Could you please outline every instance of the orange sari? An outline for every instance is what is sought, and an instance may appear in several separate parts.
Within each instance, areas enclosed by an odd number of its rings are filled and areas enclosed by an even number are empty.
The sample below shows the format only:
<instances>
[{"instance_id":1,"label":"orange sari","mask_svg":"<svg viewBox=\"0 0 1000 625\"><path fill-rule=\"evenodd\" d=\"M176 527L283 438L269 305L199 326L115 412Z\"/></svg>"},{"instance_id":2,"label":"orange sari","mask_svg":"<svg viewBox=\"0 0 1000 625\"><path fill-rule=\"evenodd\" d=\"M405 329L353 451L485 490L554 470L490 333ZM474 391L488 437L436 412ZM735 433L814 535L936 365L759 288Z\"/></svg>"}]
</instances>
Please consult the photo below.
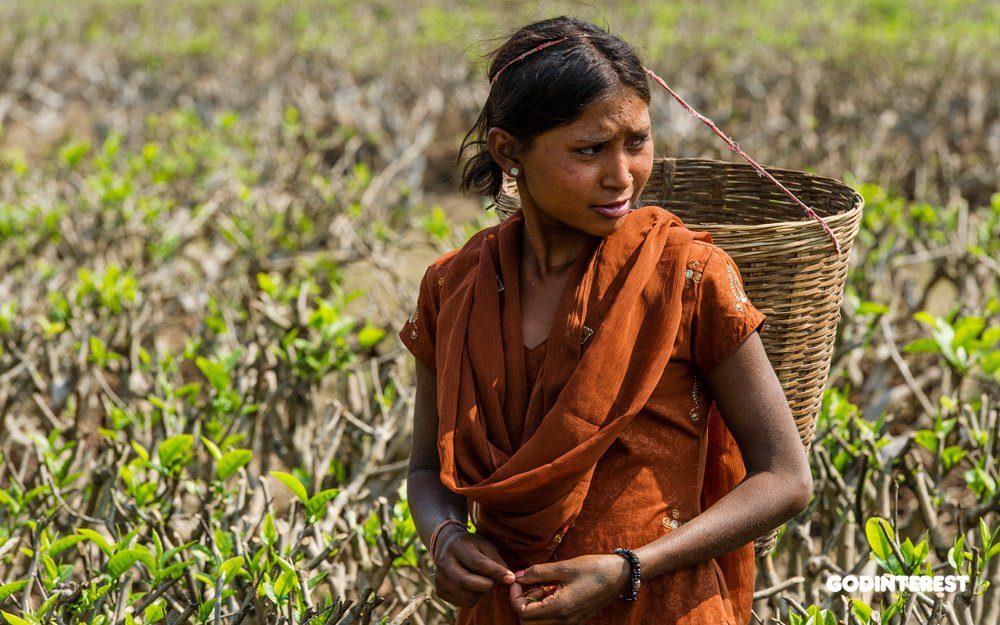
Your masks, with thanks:
<instances>
[{"instance_id":1,"label":"orange sari","mask_svg":"<svg viewBox=\"0 0 1000 625\"><path fill-rule=\"evenodd\" d=\"M417 309L399 333L406 346L437 373L441 483L468 499L475 529L492 541L514 571L535 563L641 546L676 528L728 493L746 474L739 451L703 385L699 392L697 370L706 372L762 324L764 316L747 301L733 261L711 242L709 233L689 231L674 214L653 205L631 211L618 231L595 242L571 267L544 354L525 353L518 293L523 217L520 211L501 223L477 233L462 248L441 256L426 272ZM616 602L598 615L592 623L747 623L753 588L753 543L724 556L644 582L638 602ZM459 623L519 623L508 602L506 585L499 585L473 609L459 609Z\"/></svg>"}]
</instances>

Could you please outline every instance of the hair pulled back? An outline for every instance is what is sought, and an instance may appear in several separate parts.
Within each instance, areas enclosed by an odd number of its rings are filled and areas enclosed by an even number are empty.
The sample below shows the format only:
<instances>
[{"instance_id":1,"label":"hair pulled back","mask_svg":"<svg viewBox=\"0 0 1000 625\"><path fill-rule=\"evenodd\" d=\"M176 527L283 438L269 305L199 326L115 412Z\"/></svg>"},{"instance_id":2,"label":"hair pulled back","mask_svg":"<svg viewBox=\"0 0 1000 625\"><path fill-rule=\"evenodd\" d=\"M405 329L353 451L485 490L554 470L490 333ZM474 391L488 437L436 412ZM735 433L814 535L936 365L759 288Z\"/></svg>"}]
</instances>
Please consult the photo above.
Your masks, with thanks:
<instances>
[{"instance_id":1,"label":"hair pulled back","mask_svg":"<svg viewBox=\"0 0 1000 625\"><path fill-rule=\"evenodd\" d=\"M648 104L650 100L650 90L643 65L635 49L626 42L593 24L576 18L560 16L529 24L519 29L498 48L484 56L490 61L488 76L490 80L511 60L545 42L565 37L567 40L531 54L509 66L492 85L488 98L475 124L462 141L457 162L470 146L476 149L463 168L461 191L474 189L481 195L499 196L504 174L487 148L486 136L492 127L503 128L518 140L521 151L530 149L534 137L546 131L575 121L593 104L618 94L624 88L630 89Z\"/></svg>"}]
</instances>

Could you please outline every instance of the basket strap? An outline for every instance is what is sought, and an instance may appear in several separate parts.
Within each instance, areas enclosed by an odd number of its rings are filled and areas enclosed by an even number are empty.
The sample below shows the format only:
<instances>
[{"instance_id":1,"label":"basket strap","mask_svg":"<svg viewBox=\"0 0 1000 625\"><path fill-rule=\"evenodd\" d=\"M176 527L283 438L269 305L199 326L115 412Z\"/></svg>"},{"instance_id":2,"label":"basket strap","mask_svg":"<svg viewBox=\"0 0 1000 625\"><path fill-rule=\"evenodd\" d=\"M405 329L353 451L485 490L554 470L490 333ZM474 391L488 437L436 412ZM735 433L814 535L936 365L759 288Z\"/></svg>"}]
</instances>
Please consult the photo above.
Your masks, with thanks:
<instances>
[{"instance_id":1,"label":"basket strap","mask_svg":"<svg viewBox=\"0 0 1000 625\"><path fill-rule=\"evenodd\" d=\"M644 65L644 70L659 84L671 94L680 104L683 108L706 124L720 137L726 142L729 149L737 152L755 168L759 175L767 177L805 210L808 215L820 223L833 241L838 255L842 254L841 246L834 233L824 221L809 207L800 200L790 191L742 150L737 143L721 131L712 120L700 114L689 105L658 76Z\"/></svg>"}]
</instances>

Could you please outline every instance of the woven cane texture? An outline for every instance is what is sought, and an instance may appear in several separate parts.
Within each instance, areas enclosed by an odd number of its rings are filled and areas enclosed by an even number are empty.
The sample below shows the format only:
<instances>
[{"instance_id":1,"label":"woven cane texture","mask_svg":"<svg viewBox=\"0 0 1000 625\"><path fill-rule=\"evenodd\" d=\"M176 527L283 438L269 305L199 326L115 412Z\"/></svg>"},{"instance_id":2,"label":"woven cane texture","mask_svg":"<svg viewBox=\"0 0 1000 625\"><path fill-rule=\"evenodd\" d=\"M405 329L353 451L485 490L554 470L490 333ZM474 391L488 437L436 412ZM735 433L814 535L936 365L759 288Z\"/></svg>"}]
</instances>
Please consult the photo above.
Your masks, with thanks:
<instances>
[{"instance_id":1,"label":"woven cane texture","mask_svg":"<svg viewBox=\"0 0 1000 625\"><path fill-rule=\"evenodd\" d=\"M768 318L760 337L792 410L802 443L809 452L823 391L830 368L852 243L860 225L863 200L858 192L837 180L794 170L764 168L822 218L838 239L843 253L839 257L827 232L784 192L748 164L689 158L657 158L639 202L660 206L679 216L690 230L709 231L715 244L724 249L739 267L748 298ZM508 177L493 204L502 220L520 208L515 182ZM754 541L757 556L764 556L774 547L778 529Z\"/></svg>"}]
</instances>

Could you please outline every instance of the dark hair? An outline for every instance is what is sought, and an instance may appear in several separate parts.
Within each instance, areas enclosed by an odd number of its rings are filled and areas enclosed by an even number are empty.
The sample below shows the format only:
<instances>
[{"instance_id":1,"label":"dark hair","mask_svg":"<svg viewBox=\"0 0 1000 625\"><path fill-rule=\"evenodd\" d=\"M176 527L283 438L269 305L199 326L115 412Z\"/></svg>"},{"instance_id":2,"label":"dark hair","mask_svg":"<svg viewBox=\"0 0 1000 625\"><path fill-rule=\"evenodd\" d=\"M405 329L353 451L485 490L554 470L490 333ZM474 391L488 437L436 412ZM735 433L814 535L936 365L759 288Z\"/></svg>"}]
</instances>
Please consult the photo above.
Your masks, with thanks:
<instances>
[{"instance_id":1,"label":"dark hair","mask_svg":"<svg viewBox=\"0 0 1000 625\"><path fill-rule=\"evenodd\" d=\"M623 87L631 89L648 104L650 100L650 90L643 65L635 49L626 42L593 24L576 18L561 16L529 24L519 29L498 48L484 55L490 62L488 76L490 80L511 60L543 43L566 36L567 40L531 54L509 66L493 84L486 102L473 128L465 135L456 163L469 146L479 146L463 169L461 191L475 189L482 195L499 196L504 175L487 148L486 136L491 127L501 127L519 140L521 151L530 149L533 138L543 132L575 121L594 103L617 94Z\"/></svg>"}]
</instances>

